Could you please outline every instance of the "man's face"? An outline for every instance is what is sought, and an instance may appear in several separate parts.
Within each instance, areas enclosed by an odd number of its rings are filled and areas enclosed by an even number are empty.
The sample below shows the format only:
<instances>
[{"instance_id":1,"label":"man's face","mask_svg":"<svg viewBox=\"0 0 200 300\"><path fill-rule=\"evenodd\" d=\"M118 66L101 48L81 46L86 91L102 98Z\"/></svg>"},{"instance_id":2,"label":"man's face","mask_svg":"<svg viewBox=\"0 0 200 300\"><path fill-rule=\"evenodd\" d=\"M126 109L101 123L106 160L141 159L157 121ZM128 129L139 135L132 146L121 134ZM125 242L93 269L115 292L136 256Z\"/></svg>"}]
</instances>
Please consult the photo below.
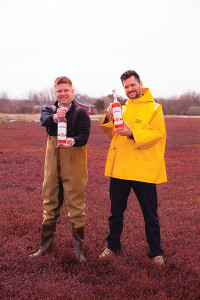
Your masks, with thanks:
<instances>
[{"instance_id":1,"label":"man's face","mask_svg":"<svg viewBox=\"0 0 200 300\"><path fill-rule=\"evenodd\" d=\"M54 92L56 96L56 98L61 106L69 106L71 102L73 95L74 90L72 88L69 84L65 83L61 83L56 86Z\"/></svg>"},{"instance_id":2,"label":"man's face","mask_svg":"<svg viewBox=\"0 0 200 300\"><path fill-rule=\"evenodd\" d=\"M134 76L132 76L123 81L123 86L126 94L129 99L133 99L138 98L142 96L141 88L142 86L142 82L139 83Z\"/></svg>"}]
</instances>

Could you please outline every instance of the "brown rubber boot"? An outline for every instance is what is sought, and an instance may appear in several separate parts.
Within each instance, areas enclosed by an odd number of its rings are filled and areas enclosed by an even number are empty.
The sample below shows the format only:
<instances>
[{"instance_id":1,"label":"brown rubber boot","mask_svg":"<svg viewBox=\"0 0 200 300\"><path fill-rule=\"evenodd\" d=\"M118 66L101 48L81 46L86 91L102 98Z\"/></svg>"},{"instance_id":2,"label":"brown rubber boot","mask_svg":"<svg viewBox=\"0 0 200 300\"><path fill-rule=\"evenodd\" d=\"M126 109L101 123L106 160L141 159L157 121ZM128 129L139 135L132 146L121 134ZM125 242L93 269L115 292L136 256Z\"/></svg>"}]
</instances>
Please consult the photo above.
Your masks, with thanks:
<instances>
[{"instance_id":1,"label":"brown rubber boot","mask_svg":"<svg viewBox=\"0 0 200 300\"><path fill-rule=\"evenodd\" d=\"M41 241L39 250L36 253L29 255L29 257L34 258L36 258L44 254L50 247L51 246L56 233L56 224L52 224L50 225L42 225L41 232Z\"/></svg>"},{"instance_id":2,"label":"brown rubber boot","mask_svg":"<svg viewBox=\"0 0 200 300\"><path fill-rule=\"evenodd\" d=\"M85 258L83 253L82 251L82 247L84 239L84 227L78 228L74 228L73 224L72 226L72 232L74 243L74 249L75 255L79 263L80 262L86 262L86 258Z\"/></svg>"}]
</instances>

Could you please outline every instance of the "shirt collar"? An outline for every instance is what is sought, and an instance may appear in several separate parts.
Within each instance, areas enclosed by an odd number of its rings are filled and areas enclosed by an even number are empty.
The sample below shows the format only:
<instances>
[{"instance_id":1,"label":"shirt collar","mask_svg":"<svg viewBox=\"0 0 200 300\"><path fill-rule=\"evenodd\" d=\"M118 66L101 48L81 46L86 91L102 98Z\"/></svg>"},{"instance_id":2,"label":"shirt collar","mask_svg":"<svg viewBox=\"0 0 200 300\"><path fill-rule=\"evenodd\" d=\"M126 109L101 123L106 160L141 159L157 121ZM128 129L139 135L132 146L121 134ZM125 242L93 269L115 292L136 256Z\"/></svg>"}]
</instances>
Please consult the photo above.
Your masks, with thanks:
<instances>
[{"instance_id":1,"label":"shirt collar","mask_svg":"<svg viewBox=\"0 0 200 300\"><path fill-rule=\"evenodd\" d=\"M72 101L68 107L67 107L66 111L67 113L70 109L72 105ZM59 103L58 104L58 108L60 108L61 107Z\"/></svg>"}]
</instances>

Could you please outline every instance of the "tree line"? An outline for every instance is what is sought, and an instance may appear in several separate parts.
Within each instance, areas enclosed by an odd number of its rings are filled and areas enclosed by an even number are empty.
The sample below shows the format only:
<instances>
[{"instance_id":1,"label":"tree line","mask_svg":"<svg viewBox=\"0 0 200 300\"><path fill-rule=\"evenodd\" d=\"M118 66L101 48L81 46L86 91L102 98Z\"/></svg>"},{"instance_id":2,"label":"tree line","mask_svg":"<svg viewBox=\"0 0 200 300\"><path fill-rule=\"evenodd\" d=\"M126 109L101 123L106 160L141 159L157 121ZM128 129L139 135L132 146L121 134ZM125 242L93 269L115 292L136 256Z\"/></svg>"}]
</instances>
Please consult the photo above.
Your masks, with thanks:
<instances>
[{"instance_id":1,"label":"tree line","mask_svg":"<svg viewBox=\"0 0 200 300\"><path fill-rule=\"evenodd\" d=\"M33 92L28 93L27 99L21 100L17 100L9 99L5 93L0 96L0 113L19 114L25 114L40 113L42 108L46 105L52 105L55 101L53 89L47 89L39 93ZM193 92L189 92L178 97L173 97L169 99L161 98L156 98L155 101L162 105L164 115L187 115L200 116L200 94ZM81 98L85 101L95 106L95 114L101 114L106 113L108 105L113 101L113 97L111 94L103 97L97 98L90 97L86 95L82 95L75 90L75 97ZM126 99L122 97L118 97L118 101L123 105L126 101Z\"/></svg>"}]
</instances>

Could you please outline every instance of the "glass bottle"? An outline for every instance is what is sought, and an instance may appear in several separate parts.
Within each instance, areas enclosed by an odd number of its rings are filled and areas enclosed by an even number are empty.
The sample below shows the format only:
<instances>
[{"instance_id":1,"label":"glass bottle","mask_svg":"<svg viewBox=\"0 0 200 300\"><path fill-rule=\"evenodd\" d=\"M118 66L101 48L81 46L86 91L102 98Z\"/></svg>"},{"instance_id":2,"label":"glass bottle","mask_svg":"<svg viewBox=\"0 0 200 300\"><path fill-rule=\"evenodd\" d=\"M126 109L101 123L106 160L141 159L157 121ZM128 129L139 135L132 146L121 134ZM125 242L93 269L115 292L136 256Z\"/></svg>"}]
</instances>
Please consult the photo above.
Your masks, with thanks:
<instances>
[{"instance_id":1,"label":"glass bottle","mask_svg":"<svg viewBox=\"0 0 200 300\"><path fill-rule=\"evenodd\" d=\"M64 118L60 118L58 119L57 128L57 147L65 147L66 143L67 135L67 121L65 117Z\"/></svg>"},{"instance_id":2,"label":"glass bottle","mask_svg":"<svg viewBox=\"0 0 200 300\"><path fill-rule=\"evenodd\" d=\"M120 131L124 130L124 123L122 115L122 109L121 105L118 101L117 99L116 90L113 90L112 93L113 94L114 102L112 104L113 116L115 129L116 131Z\"/></svg>"}]
</instances>

